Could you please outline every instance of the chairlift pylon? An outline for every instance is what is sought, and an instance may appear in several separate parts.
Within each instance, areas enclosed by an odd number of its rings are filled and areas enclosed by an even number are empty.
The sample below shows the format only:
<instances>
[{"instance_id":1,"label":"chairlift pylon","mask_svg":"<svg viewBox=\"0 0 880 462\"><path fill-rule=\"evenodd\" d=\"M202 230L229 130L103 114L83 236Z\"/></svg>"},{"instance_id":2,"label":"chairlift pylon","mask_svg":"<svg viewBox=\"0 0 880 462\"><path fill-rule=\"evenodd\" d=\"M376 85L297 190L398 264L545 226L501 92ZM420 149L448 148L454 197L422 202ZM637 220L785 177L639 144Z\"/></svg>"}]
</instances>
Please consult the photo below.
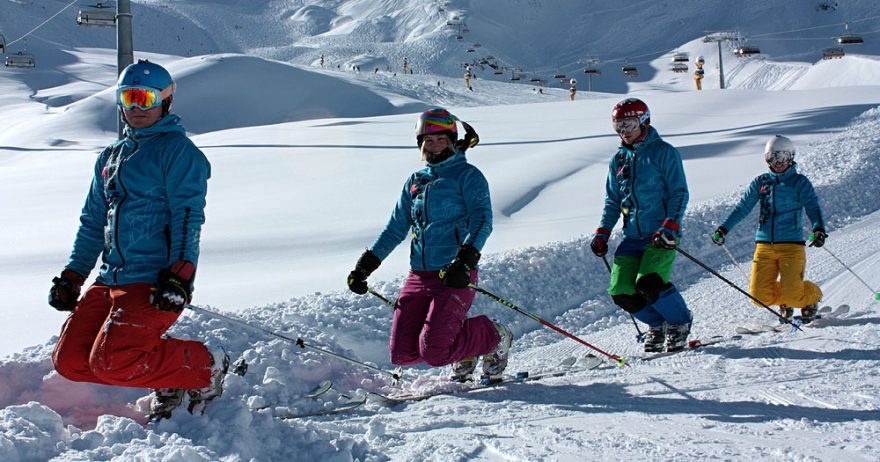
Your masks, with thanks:
<instances>
[{"instance_id":1,"label":"chairlift pylon","mask_svg":"<svg viewBox=\"0 0 880 462\"><path fill-rule=\"evenodd\" d=\"M20 51L15 54L7 55L4 61L5 67L18 68L35 68L35 60L33 56L29 54Z\"/></svg>"},{"instance_id":2,"label":"chairlift pylon","mask_svg":"<svg viewBox=\"0 0 880 462\"><path fill-rule=\"evenodd\" d=\"M116 12L112 5L108 3L98 2L93 5L88 5L77 12L76 21L77 25L86 26L109 27L115 27L116 23Z\"/></svg>"}]
</instances>

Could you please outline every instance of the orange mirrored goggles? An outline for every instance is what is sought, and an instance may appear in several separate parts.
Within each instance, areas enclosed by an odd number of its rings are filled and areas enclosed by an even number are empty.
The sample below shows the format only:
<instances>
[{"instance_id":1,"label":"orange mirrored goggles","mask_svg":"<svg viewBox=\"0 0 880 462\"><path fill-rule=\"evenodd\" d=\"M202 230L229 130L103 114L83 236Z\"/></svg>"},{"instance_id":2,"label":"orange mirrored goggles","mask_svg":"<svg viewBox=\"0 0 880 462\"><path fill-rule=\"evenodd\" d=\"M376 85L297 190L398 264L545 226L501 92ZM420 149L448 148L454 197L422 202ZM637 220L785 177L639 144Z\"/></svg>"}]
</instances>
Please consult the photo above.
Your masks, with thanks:
<instances>
[{"instance_id":1,"label":"orange mirrored goggles","mask_svg":"<svg viewBox=\"0 0 880 462\"><path fill-rule=\"evenodd\" d=\"M152 87L138 86L129 86L118 88L116 92L117 96L117 105L126 110L137 107L143 110L147 110L161 105L164 98L171 95L171 87L161 91Z\"/></svg>"}]
</instances>

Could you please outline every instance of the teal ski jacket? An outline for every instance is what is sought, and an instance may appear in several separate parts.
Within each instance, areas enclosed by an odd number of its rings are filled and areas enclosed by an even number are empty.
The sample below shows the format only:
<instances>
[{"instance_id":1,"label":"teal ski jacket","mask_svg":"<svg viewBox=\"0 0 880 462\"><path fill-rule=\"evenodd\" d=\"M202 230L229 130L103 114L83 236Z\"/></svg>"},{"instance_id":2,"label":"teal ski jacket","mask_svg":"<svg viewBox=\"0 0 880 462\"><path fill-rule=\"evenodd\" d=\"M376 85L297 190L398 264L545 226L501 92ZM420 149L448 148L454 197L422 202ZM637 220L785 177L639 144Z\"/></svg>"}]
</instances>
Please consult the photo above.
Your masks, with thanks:
<instances>
[{"instance_id":1,"label":"teal ski jacket","mask_svg":"<svg viewBox=\"0 0 880 462\"><path fill-rule=\"evenodd\" d=\"M825 223L815 190L808 178L797 172L797 164L793 163L791 167L781 174L768 172L758 176L750 183L742 198L721 226L729 231L747 216L756 204L760 204L760 209L755 242L772 243L795 243L804 244L804 235L802 219L804 210L811 221L813 229L820 228L825 229Z\"/></svg>"},{"instance_id":2,"label":"teal ski jacket","mask_svg":"<svg viewBox=\"0 0 880 462\"><path fill-rule=\"evenodd\" d=\"M206 157L187 137L177 115L169 114L150 127L139 129L125 128L125 138L105 148L100 154L94 166L94 177L81 214L79 227L67 267L85 277L91 272L99 255L103 259L97 281L113 286L135 283L156 283L159 270L176 261L189 261L197 265L201 227L205 219L204 213L210 165Z\"/></svg>"},{"instance_id":3,"label":"teal ski jacket","mask_svg":"<svg viewBox=\"0 0 880 462\"><path fill-rule=\"evenodd\" d=\"M410 262L412 270L429 271L439 270L454 259L460 245L469 244L481 251L492 229L492 213L488 183L479 169L468 163L464 153L456 152L452 157L435 164L428 164L422 169L412 174L405 182L402 192L387 224L370 249L380 260L384 260L405 238L408 232L412 234L410 249Z\"/></svg>"}]
</instances>

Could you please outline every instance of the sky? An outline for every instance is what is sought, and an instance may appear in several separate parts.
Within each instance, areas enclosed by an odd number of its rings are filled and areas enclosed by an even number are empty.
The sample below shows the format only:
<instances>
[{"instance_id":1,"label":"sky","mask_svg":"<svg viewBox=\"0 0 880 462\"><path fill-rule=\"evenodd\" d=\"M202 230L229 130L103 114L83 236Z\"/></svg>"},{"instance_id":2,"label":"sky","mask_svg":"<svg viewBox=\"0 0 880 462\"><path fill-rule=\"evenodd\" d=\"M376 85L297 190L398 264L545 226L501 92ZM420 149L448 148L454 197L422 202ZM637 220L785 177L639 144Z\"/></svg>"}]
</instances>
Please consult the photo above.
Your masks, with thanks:
<instances>
[{"instance_id":1,"label":"sky","mask_svg":"<svg viewBox=\"0 0 880 462\"><path fill-rule=\"evenodd\" d=\"M213 165L194 303L391 369L387 351L390 312L378 299L348 293L344 277L384 225L407 175L421 166L412 133L418 111L443 104L478 131L482 142L467 155L490 181L495 227L483 254L480 285L615 354L635 358L641 353L632 324L604 293L608 280L604 265L586 247L601 212L607 164L618 143L608 123L611 107L625 96L641 97L650 104L654 128L681 151L691 192L681 248L740 285L754 248L751 216L730 233L727 246L737 263L707 239L753 177L765 171L760 150L768 137L782 133L796 142L798 167L815 184L830 228L827 248L807 250L807 276L821 286L828 306L851 305L850 314L801 333L766 334L621 368L610 365L557 378L432 399L387 409L372 403L352 414L285 421L276 416L326 409L357 389L389 394L437 389L448 369L408 368L401 384L208 315L188 312L172 331L173 336L216 340L252 365L245 377L228 376L225 396L199 418L180 412L153 430L142 427L147 391L72 383L54 374L48 357L65 316L45 304L51 279L66 263L97 152L114 137L114 51L105 47L110 31L85 31L57 19L27 38L28 49L39 59L35 70L0 69L0 117L8 121L0 136L0 242L0 311L5 319L0 331L0 455L3 460L414 460L557 460L642 458L687 460L714 458L876 460L878 433L878 305L871 293L880 286L877 200L880 127L880 62L865 21L848 26L865 33L866 44L839 60L819 61L822 42L804 39L814 32L828 35L847 19L872 17L879 9L869 2L840 2L833 12L770 1L785 20L768 30L764 3L748 2L728 16L729 24L643 2L652 23L619 45L601 34L600 22L634 13L596 8L567 15L545 2L513 2L514 8L489 10L490 2L387 2L381 6L354 0L331 6L321 2L143 2L135 5L136 54L166 65L179 85L173 109ZM737 325L773 322L737 292L683 257L672 276L695 315L695 338L732 334ZM484 297L478 297L471 314L486 314L510 325L515 335L510 371L537 371L589 350ZM465 17L480 56L494 55L530 76L563 72L579 80L576 101L568 101L568 85L516 83L481 68L470 92L461 77L462 45L445 21ZM703 30L749 23L751 44L785 30L814 29L778 35L762 57L742 60L723 48L727 90L719 90L715 44L701 41ZM50 1L41 7L12 1L0 3L2 16L27 18L0 30L10 42L67 4ZM404 243L369 280L374 288L391 298L399 291L409 260ZM587 93L585 74L572 66L588 45L559 46L566 31L590 46L605 44L602 74ZM707 75L698 93L690 76L668 70L673 52L705 56ZM638 79L624 78L612 60L658 50L660 54L628 59L642 70ZM326 378L334 388L316 401L303 394ZM573 31L578 19L595 25L595 36ZM407 76L395 69L404 55L418 72ZM522 27L510 41L501 25ZM323 70L316 59L322 51L328 60ZM168 33L144 34L161 24ZM279 44L279 32L294 45Z\"/></svg>"}]
</instances>

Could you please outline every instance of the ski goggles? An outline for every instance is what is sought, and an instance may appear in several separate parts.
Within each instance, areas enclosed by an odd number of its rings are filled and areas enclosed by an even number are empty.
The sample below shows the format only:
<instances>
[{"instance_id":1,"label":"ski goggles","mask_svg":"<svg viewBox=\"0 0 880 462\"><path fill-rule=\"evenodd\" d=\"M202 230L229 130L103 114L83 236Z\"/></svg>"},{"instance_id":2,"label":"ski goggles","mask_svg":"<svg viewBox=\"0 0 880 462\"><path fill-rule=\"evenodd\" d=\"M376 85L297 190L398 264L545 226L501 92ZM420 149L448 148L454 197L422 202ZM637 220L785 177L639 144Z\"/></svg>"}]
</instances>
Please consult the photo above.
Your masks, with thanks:
<instances>
[{"instance_id":1,"label":"ski goggles","mask_svg":"<svg viewBox=\"0 0 880 462\"><path fill-rule=\"evenodd\" d=\"M635 131L639 127L639 123L637 118L628 117L628 118L621 119L612 122L613 128L617 134L625 133L629 133Z\"/></svg>"},{"instance_id":2,"label":"ski goggles","mask_svg":"<svg viewBox=\"0 0 880 462\"><path fill-rule=\"evenodd\" d=\"M159 90L155 88L143 86L128 86L117 88L116 92L117 98L117 105L124 109L128 110L134 107L137 107L143 110L148 110L161 105L163 100L172 94L173 88L174 87L170 86L164 90Z\"/></svg>"},{"instance_id":3,"label":"ski goggles","mask_svg":"<svg viewBox=\"0 0 880 462\"><path fill-rule=\"evenodd\" d=\"M790 151L784 151L781 150L777 151L767 151L765 154L765 159L769 166L770 165L783 164L791 162L793 158L793 153Z\"/></svg>"}]
</instances>

